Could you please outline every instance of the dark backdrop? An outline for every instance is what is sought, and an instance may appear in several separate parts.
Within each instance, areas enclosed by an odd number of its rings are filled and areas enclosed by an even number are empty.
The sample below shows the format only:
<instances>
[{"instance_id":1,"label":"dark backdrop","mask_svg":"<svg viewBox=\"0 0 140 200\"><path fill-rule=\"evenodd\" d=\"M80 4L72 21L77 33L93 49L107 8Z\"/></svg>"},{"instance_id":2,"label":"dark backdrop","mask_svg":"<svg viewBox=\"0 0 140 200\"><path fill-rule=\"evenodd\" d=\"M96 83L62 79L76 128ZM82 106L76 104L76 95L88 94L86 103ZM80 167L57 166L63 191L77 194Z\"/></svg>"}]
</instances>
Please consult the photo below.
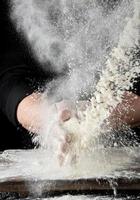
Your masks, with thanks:
<instances>
[{"instance_id":1,"label":"dark backdrop","mask_svg":"<svg viewBox=\"0 0 140 200\"><path fill-rule=\"evenodd\" d=\"M21 52L23 51L22 45L23 41L22 42L15 30L12 23L10 22L9 17L8 5L7 0L1 0L0 5L0 67L1 67L3 63L8 61L9 56L13 54L18 51ZM7 120L6 116L0 111L0 151L7 149L27 148L29 148L33 147L29 134L23 129L20 127L16 127L11 123ZM1 98L3 94L0 94L0 98ZM27 52L27 57L28 55L28 50Z\"/></svg>"}]
</instances>

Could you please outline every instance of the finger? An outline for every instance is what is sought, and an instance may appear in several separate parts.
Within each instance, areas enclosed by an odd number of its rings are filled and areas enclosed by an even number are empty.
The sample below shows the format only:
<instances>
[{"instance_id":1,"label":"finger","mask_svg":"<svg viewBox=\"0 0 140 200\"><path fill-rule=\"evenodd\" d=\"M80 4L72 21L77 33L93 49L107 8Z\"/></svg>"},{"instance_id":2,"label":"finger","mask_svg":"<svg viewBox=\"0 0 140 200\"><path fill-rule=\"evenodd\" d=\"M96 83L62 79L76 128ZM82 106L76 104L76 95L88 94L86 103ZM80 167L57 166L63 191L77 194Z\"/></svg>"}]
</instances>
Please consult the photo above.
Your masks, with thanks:
<instances>
[{"instance_id":1,"label":"finger","mask_svg":"<svg viewBox=\"0 0 140 200\"><path fill-rule=\"evenodd\" d=\"M62 143L61 146L61 150L63 154L67 154L69 151L69 147L71 146L67 143Z\"/></svg>"},{"instance_id":2,"label":"finger","mask_svg":"<svg viewBox=\"0 0 140 200\"><path fill-rule=\"evenodd\" d=\"M64 154L66 155L69 151L71 147L72 140L71 135L70 137L68 133L65 137L65 141L61 143L60 151Z\"/></svg>"},{"instance_id":3,"label":"finger","mask_svg":"<svg viewBox=\"0 0 140 200\"><path fill-rule=\"evenodd\" d=\"M70 110L65 110L67 109L64 110L61 112L59 118L60 116L60 120L62 120L64 122L68 120L72 117L72 114Z\"/></svg>"},{"instance_id":4,"label":"finger","mask_svg":"<svg viewBox=\"0 0 140 200\"><path fill-rule=\"evenodd\" d=\"M78 159L77 155L75 154L71 155L67 153L68 154L64 153L66 154L62 153L61 154L60 153L58 157L59 161L59 165L61 166L65 164L63 163L67 164L68 163L71 165L75 165L77 163Z\"/></svg>"},{"instance_id":5,"label":"finger","mask_svg":"<svg viewBox=\"0 0 140 200\"><path fill-rule=\"evenodd\" d=\"M64 130L65 129L63 129L58 125L54 125L54 127L52 133L55 140L57 140L61 142L65 142L66 140L65 138L66 136L65 137L66 133Z\"/></svg>"},{"instance_id":6,"label":"finger","mask_svg":"<svg viewBox=\"0 0 140 200\"><path fill-rule=\"evenodd\" d=\"M56 103L56 106L57 112L60 118L60 120L64 121L68 120L72 117L75 116L76 112L76 107L72 102L68 101L62 101L58 103Z\"/></svg>"},{"instance_id":7,"label":"finger","mask_svg":"<svg viewBox=\"0 0 140 200\"><path fill-rule=\"evenodd\" d=\"M71 144L72 142L72 138L73 140L72 134L67 134L66 133L65 138L66 143Z\"/></svg>"},{"instance_id":8,"label":"finger","mask_svg":"<svg viewBox=\"0 0 140 200\"><path fill-rule=\"evenodd\" d=\"M70 143L65 143L67 142L63 143L62 143L60 148L61 154L60 152L58 159L59 157L59 162L60 166L62 166L66 160L66 159L71 147L70 148Z\"/></svg>"}]
</instances>

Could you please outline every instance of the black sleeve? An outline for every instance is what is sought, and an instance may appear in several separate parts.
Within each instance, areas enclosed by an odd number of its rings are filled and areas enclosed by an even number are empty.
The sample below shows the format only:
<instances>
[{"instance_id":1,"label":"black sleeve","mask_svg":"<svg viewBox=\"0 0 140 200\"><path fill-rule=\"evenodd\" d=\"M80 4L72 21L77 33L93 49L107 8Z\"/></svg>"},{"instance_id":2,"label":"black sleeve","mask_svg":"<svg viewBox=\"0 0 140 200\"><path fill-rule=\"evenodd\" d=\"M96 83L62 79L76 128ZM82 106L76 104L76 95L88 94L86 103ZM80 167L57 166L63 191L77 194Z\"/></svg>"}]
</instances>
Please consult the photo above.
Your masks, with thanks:
<instances>
[{"instance_id":1,"label":"black sleeve","mask_svg":"<svg viewBox=\"0 0 140 200\"><path fill-rule=\"evenodd\" d=\"M25 97L30 94L37 89L45 84L45 81L53 77L49 72L45 73L43 69L34 61L29 49L26 46L24 41L19 36L16 32L12 24L9 19L7 8L6 4L2 3L0 9L0 25L1 29L0 34L0 109L9 120L15 125L17 125L16 113L17 107L20 101Z\"/></svg>"},{"instance_id":2,"label":"black sleeve","mask_svg":"<svg viewBox=\"0 0 140 200\"><path fill-rule=\"evenodd\" d=\"M0 79L0 109L8 118L14 125L17 125L16 114L17 107L20 101L28 95L32 93L33 91L37 90L39 86L43 85L43 79L45 83L45 77L47 80L47 75L46 77L41 74L41 72L34 67L34 69L29 65L27 65L23 62L16 64L16 58L14 59L15 63L10 62L11 58L11 53L9 56L7 55L3 57L3 62L1 62ZM19 57L19 55L15 53L13 53L14 55L13 56L15 57Z\"/></svg>"}]
</instances>

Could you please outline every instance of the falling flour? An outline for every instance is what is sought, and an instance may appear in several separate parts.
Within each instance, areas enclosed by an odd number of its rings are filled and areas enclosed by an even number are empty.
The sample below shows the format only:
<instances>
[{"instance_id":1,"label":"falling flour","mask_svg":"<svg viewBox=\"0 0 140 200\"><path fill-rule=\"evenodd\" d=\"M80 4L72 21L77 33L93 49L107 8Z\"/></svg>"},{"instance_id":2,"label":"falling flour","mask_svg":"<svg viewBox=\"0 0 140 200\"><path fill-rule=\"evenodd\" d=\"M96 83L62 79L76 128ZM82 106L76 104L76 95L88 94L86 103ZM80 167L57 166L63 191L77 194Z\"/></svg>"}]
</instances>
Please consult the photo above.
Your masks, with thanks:
<instances>
[{"instance_id":1,"label":"falling flour","mask_svg":"<svg viewBox=\"0 0 140 200\"><path fill-rule=\"evenodd\" d=\"M97 143L97 138L102 134L110 133L109 127L104 126L104 122L113 110L122 100L124 92L133 87L133 80L140 74L140 60L133 55L137 54L139 44L140 18L140 4L139 0L123 0L118 2L112 9L107 11L95 0L82 1L77 0L73 1L61 0L44 1L28 0L11 0L12 10L11 18L16 22L18 30L23 32L32 49L36 57L45 69L45 63L49 60L53 65L53 70L58 73L64 71L66 63L69 69L68 76L62 78L54 83L58 86L54 90L52 98L56 99L60 97L63 99L67 98L75 102L81 98L82 94L86 96L91 95L90 102L85 111L81 111L77 106L77 112L80 117L79 119L73 118L60 125L55 112L50 122L45 122L39 134L33 139L43 148L48 148L50 152L57 153L57 147L52 150L51 146L55 137L51 134L54 124L64 134L69 133L72 138L71 148L66 160L69 162L70 157L76 156L79 157L83 154L92 154ZM43 96L45 110L45 99L48 94L48 87ZM41 115L47 114L43 111Z\"/></svg>"},{"instance_id":2,"label":"falling flour","mask_svg":"<svg viewBox=\"0 0 140 200\"><path fill-rule=\"evenodd\" d=\"M84 113L83 120L79 121L75 119L72 119L65 123L64 122L64 126L69 133L73 133L74 140L75 144L72 149L74 154L81 154L82 149L86 150L90 148L90 154L95 146L96 141L95 140L99 135L99 134L108 132L107 129L102 130L102 125L104 120L108 118L111 112L122 100L125 91L126 91L133 87L133 81L140 73L140 62L139 58L132 60L133 56L137 53L139 44L140 34L140 2L134 0L134 13L133 17L129 19L122 33L117 47L113 49L106 61L105 66L106 64L105 70L103 70L102 75L98 83L97 82L96 90L93 95L91 99L91 105L87 107L86 111Z\"/></svg>"}]
</instances>

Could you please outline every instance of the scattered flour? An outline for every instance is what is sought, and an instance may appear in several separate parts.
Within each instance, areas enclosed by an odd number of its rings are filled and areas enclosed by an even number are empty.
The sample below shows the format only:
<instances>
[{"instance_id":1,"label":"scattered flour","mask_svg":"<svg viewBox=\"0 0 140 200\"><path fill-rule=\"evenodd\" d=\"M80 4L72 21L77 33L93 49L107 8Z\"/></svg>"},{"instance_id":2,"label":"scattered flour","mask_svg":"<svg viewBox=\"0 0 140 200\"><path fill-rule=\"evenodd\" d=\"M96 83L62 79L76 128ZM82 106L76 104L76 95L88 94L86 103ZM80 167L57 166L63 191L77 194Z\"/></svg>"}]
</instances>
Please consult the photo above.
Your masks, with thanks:
<instances>
[{"instance_id":1,"label":"scattered flour","mask_svg":"<svg viewBox=\"0 0 140 200\"><path fill-rule=\"evenodd\" d=\"M134 1L134 12L133 17L129 18L119 40L118 46L114 48L108 57L105 64L105 70L103 70L101 77L99 81L96 86L96 89L91 100L91 105L87 107L86 111L83 114L83 116L80 121L78 119L74 118L64 123L63 127L64 127L66 131L72 134L73 140L73 144L71 148L71 154L69 155L75 154L79 156L82 154L82 150L92 153L93 149L96 145L96 138L102 133L108 132L107 129L102 130L102 125L105 119L109 117L110 113L122 100L124 92L129 89L133 87L133 80L139 75L140 71L140 60L132 57L138 52L137 47L139 46L140 32L140 1Z\"/></svg>"},{"instance_id":2,"label":"scattered flour","mask_svg":"<svg viewBox=\"0 0 140 200\"><path fill-rule=\"evenodd\" d=\"M55 112L53 118L48 125L48 123L43 126L40 134L34 138L43 148L47 147L51 153L57 152L57 148L52 148L52 140L55 144L54 136L50 136L54 125L64 134L70 133L73 140L70 152L66 160L75 155L79 157L83 152L88 154L92 152L99 136L103 133L109 132L106 128L102 128L105 120L109 117L110 113L122 100L124 92L132 87L133 83L132 79L137 77L140 72L140 60L132 57L136 52L139 45L140 17L140 4L139 0L122 0L113 10L106 13L104 11L96 0L90 1L79 0L71 1L64 0L59 1L51 0L53 1L20 0L12 0L12 19L16 22L18 30L22 31L33 50L38 60L42 63L43 68L48 59L53 65L53 70L57 72L62 72L65 68L65 64L67 63L69 70L68 76L58 82L58 87L56 87L53 98L58 97L62 97L62 99L69 98L76 102L81 97L81 93L85 95L85 93L93 97L90 100L91 104L84 112L78 111L81 120L74 118L60 125ZM46 95L49 93L46 90ZM45 112L42 114L45 116Z\"/></svg>"},{"instance_id":3,"label":"scattered flour","mask_svg":"<svg viewBox=\"0 0 140 200\"><path fill-rule=\"evenodd\" d=\"M67 195L68 196L58 197L51 198L39 199L42 200L52 200L50 199L57 200L130 200L130 198L132 199L133 197L120 198L116 197L118 198L107 196L95 196L97 197L93 196L89 196L91 195L87 196L83 195L79 196L81 195L77 196ZM134 198L139 199L139 196L138 198L136 197Z\"/></svg>"}]
</instances>

